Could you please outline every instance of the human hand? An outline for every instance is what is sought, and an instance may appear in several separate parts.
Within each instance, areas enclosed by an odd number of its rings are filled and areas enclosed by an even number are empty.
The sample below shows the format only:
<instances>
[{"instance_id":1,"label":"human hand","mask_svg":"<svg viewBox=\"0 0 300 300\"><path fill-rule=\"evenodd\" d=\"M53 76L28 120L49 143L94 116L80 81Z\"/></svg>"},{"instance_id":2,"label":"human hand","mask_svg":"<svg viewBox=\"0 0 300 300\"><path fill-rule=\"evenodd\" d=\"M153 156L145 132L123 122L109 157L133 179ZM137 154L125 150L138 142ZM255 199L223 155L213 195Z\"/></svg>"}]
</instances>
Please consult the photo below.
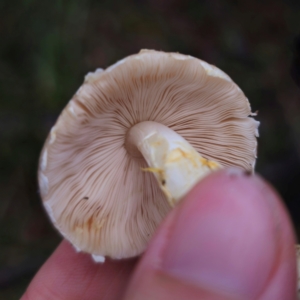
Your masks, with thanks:
<instances>
[{"instance_id":1,"label":"human hand","mask_svg":"<svg viewBox=\"0 0 300 300\"><path fill-rule=\"evenodd\" d=\"M224 170L210 175L198 184L171 212L155 234L147 250L140 259L136 259L117 261L108 259L104 264L95 264L89 255L76 252L68 242L64 240L35 276L21 300L58 300L62 299L81 300L103 299L108 300L118 299L127 300L177 300L181 299L222 300L296 300L296 272L295 239L289 218L278 196L270 186L257 176L249 175L236 170Z\"/></svg>"}]
</instances>

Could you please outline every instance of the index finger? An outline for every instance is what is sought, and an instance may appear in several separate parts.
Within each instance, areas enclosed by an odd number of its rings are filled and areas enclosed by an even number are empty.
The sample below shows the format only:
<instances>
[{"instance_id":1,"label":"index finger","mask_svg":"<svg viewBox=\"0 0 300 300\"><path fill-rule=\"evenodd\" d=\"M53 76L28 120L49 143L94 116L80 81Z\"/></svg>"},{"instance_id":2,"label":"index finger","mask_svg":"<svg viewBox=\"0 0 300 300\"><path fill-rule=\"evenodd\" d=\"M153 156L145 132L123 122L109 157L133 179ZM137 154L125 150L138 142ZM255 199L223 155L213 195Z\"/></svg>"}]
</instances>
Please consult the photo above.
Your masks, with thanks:
<instances>
[{"instance_id":1,"label":"index finger","mask_svg":"<svg viewBox=\"0 0 300 300\"><path fill-rule=\"evenodd\" d=\"M73 247L66 241L63 241L51 256L37 273L27 289L21 300L50 300L54 299L58 300L63 299L82 300L86 299L90 300L97 299L119 299L123 293L127 284L137 259L132 259L119 261L115 260L113 261L108 259L104 264L95 263L89 255L82 253L77 253Z\"/></svg>"}]
</instances>

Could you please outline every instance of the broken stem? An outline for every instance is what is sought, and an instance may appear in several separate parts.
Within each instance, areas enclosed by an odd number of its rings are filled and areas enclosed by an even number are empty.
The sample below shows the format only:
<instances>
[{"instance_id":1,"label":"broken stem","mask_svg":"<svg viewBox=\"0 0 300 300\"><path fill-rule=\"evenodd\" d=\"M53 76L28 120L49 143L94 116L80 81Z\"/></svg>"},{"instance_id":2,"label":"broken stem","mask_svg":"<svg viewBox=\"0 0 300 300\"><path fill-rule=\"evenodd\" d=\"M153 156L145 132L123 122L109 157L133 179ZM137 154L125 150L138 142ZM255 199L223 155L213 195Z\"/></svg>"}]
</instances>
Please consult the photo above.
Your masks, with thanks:
<instances>
[{"instance_id":1,"label":"broken stem","mask_svg":"<svg viewBox=\"0 0 300 300\"><path fill-rule=\"evenodd\" d=\"M170 205L174 206L183 196L187 194L198 181L209 174L214 170L221 168L219 163L205 159L182 137L174 131L166 126L152 121L146 121L137 124L131 128L127 135L126 144L127 151L134 157L140 158L143 157L146 161L149 167L142 170L153 173L157 180L160 187L166 196Z\"/></svg>"}]
</instances>

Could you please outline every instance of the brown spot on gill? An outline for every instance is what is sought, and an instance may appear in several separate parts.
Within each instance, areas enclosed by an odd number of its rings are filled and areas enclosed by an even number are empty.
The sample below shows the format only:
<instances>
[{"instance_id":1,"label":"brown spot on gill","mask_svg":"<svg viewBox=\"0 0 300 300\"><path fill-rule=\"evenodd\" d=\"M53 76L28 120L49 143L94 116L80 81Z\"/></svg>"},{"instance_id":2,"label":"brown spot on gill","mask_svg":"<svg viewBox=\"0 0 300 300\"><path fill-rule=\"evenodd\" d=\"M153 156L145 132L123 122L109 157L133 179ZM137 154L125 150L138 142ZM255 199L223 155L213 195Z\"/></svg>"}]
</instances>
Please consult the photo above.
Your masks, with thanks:
<instances>
[{"instance_id":1,"label":"brown spot on gill","mask_svg":"<svg viewBox=\"0 0 300 300\"><path fill-rule=\"evenodd\" d=\"M103 226L107 220L107 218L103 218L99 221L93 216L91 216L86 222L81 225L77 225L77 223L74 227L74 232L75 230L77 234L81 234L86 232L86 231L90 232L92 230L100 230Z\"/></svg>"},{"instance_id":2,"label":"brown spot on gill","mask_svg":"<svg viewBox=\"0 0 300 300\"><path fill-rule=\"evenodd\" d=\"M91 231L94 220L92 215L87 221L85 224L87 227L88 231Z\"/></svg>"}]
</instances>

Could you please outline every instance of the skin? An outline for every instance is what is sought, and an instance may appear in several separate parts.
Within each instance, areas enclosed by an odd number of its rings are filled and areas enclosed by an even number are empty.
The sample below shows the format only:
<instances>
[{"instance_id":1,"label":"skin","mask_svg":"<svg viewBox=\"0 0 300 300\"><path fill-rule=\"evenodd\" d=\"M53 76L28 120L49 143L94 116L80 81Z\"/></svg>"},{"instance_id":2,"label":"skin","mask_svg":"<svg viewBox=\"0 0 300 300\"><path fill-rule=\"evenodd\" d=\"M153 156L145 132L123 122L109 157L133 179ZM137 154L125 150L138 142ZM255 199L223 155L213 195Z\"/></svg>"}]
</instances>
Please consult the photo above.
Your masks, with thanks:
<instances>
[{"instance_id":1,"label":"skin","mask_svg":"<svg viewBox=\"0 0 300 300\"><path fill-rule=\"evenodd\" d=\"M267 300L296 300L296 276L295 237L289 218L280 198L273 188L256 175L248 175L241 171L229 169L217 172L207 177L197 185L166 218L153 238L146 252L138 259L118 261L107 260L104 264L95 264L88 255L76 252L68 242L63 241L35 276L21 300L68 299L77 300L112 299L133 300L137 299L174 300L182 299L223 300L244 300L248 299Z\"/></svg>"}]
</instances>

